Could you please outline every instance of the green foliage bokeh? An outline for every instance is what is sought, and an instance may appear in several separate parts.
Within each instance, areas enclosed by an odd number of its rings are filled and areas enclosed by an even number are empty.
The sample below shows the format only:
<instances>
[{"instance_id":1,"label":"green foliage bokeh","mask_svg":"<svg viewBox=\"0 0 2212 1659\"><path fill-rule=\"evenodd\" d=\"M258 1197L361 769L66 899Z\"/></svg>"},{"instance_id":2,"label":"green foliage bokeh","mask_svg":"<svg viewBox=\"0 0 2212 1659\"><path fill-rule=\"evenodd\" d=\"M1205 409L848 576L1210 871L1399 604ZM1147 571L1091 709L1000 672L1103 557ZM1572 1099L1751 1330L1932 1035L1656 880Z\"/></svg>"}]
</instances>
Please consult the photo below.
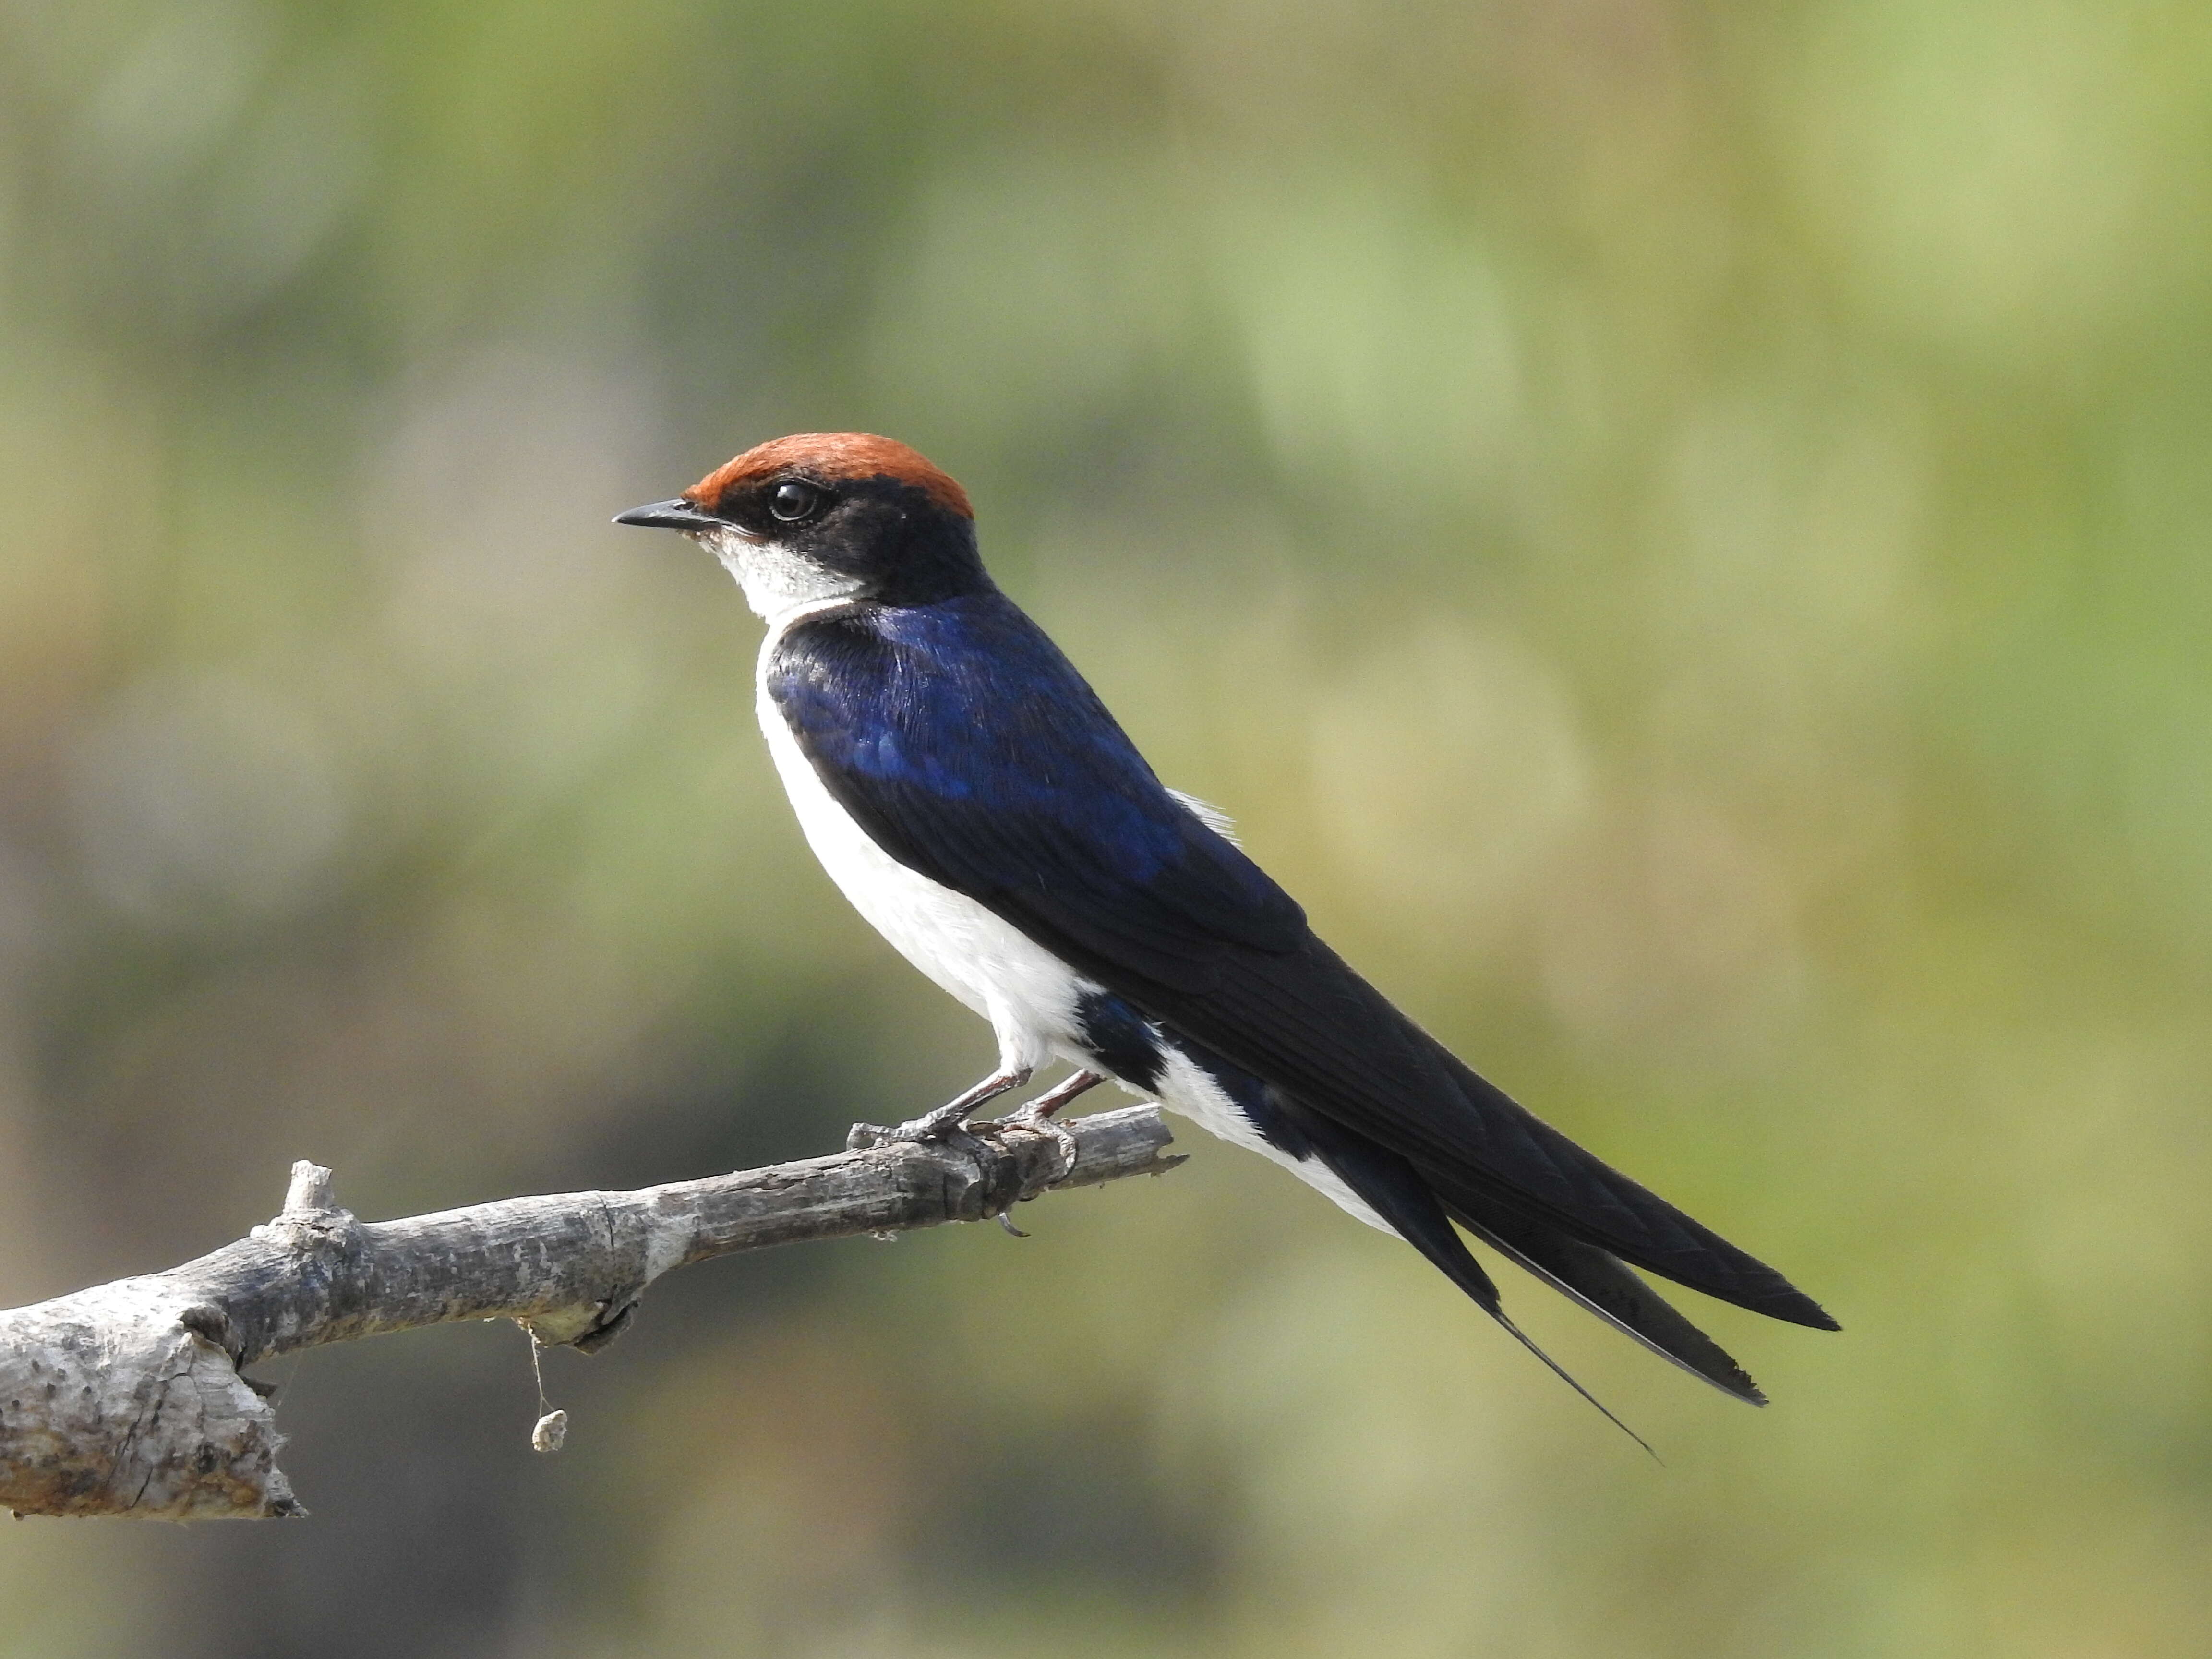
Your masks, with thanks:
<instances>
[{"instance_id":1,"label":"green foliage bokeh","mask_svg":"<svg viewBox=\"0 0 2212 1659\"><path fill-rule=\"evenodd\" d=\"M1546 1115L1791 1273L1846 1324L1826 1338L1700 1306L1778 1402L1736 1408L1516 1278L1524 1322L1663 1451L1655 1469L1419 1263L1255 1160L1207 1142L1172 1180L1040 1205L1027 1244L976 1229L720 1265L668 1282L608 1354L549 1367L572 1449L533 1460L526 1358L512 1330L440 1331L286 1362L287 1460L313 1521L184 1533L25 1524L0 1550L0 1653L1060 1656L2185 1656L2212 1624L2212 13L2166 0L1073 3L9 3L0 17L0 1292L22 1301L210 1248L274 1208L291 1158L316 1157L365 1215L804 1156L949 1096L988 1062L987 1033L889 955L814 870L751 729L752 621L704 556L605 520L785 430L864 428L911 441L969 486L995 572L1073 653L1170 782L1219 803L1333 941L1418 1016Z\"/></svg>"}]
</instances>

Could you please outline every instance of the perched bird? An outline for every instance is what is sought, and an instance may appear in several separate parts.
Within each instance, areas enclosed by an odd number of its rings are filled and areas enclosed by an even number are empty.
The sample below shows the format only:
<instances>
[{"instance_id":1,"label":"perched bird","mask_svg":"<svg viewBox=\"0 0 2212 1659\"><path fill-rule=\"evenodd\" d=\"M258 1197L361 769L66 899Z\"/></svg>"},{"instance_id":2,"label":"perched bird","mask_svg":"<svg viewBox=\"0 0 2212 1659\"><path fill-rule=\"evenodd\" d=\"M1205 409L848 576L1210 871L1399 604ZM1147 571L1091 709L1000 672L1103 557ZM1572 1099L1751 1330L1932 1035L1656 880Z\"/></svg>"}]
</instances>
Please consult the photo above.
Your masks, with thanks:
<instances>
[{"instance_id":1,"label":"perched bird","mask_svg":"<svg viewBox=\"0 0 2212 1659\"><path fill-rule=\"evenodd\" d=\"M1765 1402L1752 1378L1631 1267L1784 1321L1832 1330L1835 1322L1784 1278L1538 1120L1420 1029L1314 935L1300 907L1243 853L1211 807L1165 787L1073 664L985 572L969 500L958 484L907 446L869 434L804 434L750 448L676 497L622 514L616 523L680 530L718 556L769 628L758 659L757 712L808 842L848 899L910 963L992 1024L1000 1054L993 1074L941 1108L881 1135L921 1139L956 1134L972 1112L1058 1060L1078 1069L1012 1119L1042 1128L1059 1106L1111 1079L1292 1170L1357 1218L1407 1241L1557 1372L1504 1314L1498 1289L1454 1224L1674 1362L1740 1400Z\"/></svg>"}]
</instances>

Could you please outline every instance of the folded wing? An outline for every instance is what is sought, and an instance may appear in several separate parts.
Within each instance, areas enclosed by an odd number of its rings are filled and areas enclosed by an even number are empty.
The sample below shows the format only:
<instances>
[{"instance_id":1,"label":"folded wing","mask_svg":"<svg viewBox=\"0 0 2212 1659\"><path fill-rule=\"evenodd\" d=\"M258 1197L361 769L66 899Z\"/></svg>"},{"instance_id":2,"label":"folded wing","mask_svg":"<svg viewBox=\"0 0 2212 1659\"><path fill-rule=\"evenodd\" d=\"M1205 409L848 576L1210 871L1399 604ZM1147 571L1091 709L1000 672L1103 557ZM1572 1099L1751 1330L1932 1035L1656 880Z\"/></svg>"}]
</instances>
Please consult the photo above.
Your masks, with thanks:
<instances>
[{"instance_id":1,"label":"folded wing","mask_svg":"<svg viewBox=\"0 0 2212 1659\"><path fill-rule=\"evenodd\" d=\"M914 611L863 606L808 621L786 633L769 665L767 686L829 791L896 860L985 905L1107 988L1418 1170L1454 1218L1607 1319L1731 1392L1755 1394L1731 1361L1620 1264L1625 1261L1764 1315L1825 1329L1835 1322L1778 1273L1546 1125L1427 1036L1312 934L1298 906L1240 851L1167 791L1073 666L1016 606L994 592Z\"/></svg>"}]
</instances>

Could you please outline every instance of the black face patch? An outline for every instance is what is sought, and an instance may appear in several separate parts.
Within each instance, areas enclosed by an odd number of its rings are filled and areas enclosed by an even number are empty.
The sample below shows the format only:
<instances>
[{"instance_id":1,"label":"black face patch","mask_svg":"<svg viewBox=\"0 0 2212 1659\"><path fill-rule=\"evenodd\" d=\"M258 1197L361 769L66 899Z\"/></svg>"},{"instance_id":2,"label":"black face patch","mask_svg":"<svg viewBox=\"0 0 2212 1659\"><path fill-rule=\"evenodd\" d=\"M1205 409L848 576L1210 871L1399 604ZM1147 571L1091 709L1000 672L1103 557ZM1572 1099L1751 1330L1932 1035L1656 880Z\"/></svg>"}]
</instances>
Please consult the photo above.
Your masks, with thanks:
<instances>
[{"instance_id":1,"label":"black face patch","mask_svg":"<svg viewBox=\"0 0 2212 1659\"><path fill-rule=\"evenodd\" d=\"M835 574L855 579L866 599L893 605L920 605L991 588L979 555L973 521L941 506L920 485L888 475L852 478L817 477L798 467L764 478L743 480L731 485L713 502L712 512L750 537L770 542Z\"/></svg>"}]
</instances>

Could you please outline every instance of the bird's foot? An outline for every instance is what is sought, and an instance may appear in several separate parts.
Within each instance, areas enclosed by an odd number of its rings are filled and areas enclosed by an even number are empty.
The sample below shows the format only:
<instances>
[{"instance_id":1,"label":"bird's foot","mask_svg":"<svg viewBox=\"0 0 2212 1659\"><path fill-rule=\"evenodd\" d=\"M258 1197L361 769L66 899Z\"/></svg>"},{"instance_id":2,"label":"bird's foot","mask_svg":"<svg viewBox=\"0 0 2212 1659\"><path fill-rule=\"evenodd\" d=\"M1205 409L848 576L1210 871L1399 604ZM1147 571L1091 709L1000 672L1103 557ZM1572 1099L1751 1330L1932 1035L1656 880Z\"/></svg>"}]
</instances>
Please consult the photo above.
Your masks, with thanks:
<instances>
[{"instance_id":1,"label":"bird's foot","mask_svg":"<svg viewBox=\"0 0 2212 1659\"><path fill-rule=\"evenodd\" d=\"M942 1141L979 1158L984 1149L965 1127L966 1119L981 1104L1026 1083L1032 1073L1029 1067L997 1072L943 1107L895 1127L856 1123L850 1127L847 1139L848 1150L856 1151L902 1142Z\"/></svg>"},{"instance_id":2,"label":"bird's foot","mask_svg":"<svg viewBox=\"0 0 2212 1659\"><path fill-rule=\"evenodd\" d=\"M957 1101L915 1119L891 1127L856 1121L848 1130L847 1149L857 1151L900 1143L941 1142L975 1154L981 1147L965 1125L969 1107Z\"/></svg>"},{"instance_id":3,"label":"bird's foot","mask_svg":"<svg viewBox=\"0 0 2212 1659\"><path fill-rule=\"evenodd\" d=\"M1060 1166L1051 1180L1054 1183L1065 1180L1074 1170L1079 1150L1074 1135L1052 1119L1054 1113L1079 1096L1106 1080L1103 1075L1082 1069L1002 1119L981 1127L996 1129L1016 1128L1042 1135L1053 1139L1060 1155Z\"/></svg>"},{"instance_id":4,"label":"bird's foot","mask_svg":"<svg viewBox=\"0 0 2212 1659\"><path fill-rule=\"evenodd\" d=\"M1073 1172L1080 1148L1073 1134L1050 1118L1051 1108L1034 1100L1000 1119L975 1127L995 1130L1018 1129L1039 1134L1053 1140L1059 1153L1059 1166L1047 1184L1056 1184Z\"/></svg>"}]
</instances>

